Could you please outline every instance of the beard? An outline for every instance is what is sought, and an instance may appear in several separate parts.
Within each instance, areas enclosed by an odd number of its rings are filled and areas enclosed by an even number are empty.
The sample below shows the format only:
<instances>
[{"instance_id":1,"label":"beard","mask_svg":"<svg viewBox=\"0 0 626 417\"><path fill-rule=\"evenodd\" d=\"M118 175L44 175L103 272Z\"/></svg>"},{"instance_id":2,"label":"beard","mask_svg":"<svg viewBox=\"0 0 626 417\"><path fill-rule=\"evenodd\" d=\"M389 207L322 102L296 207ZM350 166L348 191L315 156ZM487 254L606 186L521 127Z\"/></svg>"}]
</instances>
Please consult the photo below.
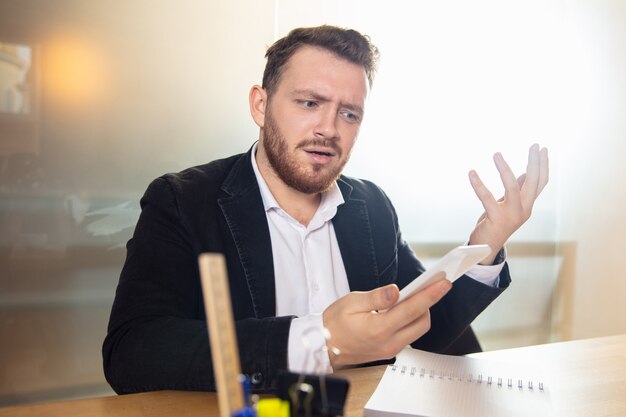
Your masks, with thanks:
<instances>
[{"instance_id":1,"label":"beard","mask_svg":"<svg viewBox=\"0 0 626 417\"><path fill-rule=\"evenodd\" d=\"M305 194L316 194L328 190L339 177L349 158L341 159L343 152L334 140L324 139L310 139L300 142L291 153L285 138L280 131L275 120L268 111L263 131L263 143L270 165L281 180L290 187ZM307 165L298 163L294 155L298 150L310 146L322 146L331 148L335 153L335 157L339 159L339 164L333 167L320 164Z\"/></svg>"}]
</instances>

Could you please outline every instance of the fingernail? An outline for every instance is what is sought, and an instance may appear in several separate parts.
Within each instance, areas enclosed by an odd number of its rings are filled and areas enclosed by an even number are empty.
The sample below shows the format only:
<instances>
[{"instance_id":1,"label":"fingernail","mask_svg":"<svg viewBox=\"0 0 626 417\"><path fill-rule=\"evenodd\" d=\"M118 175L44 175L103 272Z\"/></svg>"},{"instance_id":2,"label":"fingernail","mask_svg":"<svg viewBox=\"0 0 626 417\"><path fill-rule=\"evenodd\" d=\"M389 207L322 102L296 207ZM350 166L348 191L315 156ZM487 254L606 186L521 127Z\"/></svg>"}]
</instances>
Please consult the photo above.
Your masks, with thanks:
<instances>
[{"instance_id":1,"label":"fingernail","mask_svg":"<svg viewBox=\"0 0 626 417\"><path fill-rule=\"evenodd\" d=\"M452 284L451 282L447 280L443 280L439 285L439 290L441 298L442 297L452 288Z\"/></svg>"},{"instance_id":2,"label":"fingernail","mask_svg":"<svg viewBox=\"0 0 626 417\"><path fill-rule=\"evenodd\" d=\"M384 298L386 302L391 302L393 294L393 289L390 287L386 287L383 293Z\"/></svg>"}]
</instances>

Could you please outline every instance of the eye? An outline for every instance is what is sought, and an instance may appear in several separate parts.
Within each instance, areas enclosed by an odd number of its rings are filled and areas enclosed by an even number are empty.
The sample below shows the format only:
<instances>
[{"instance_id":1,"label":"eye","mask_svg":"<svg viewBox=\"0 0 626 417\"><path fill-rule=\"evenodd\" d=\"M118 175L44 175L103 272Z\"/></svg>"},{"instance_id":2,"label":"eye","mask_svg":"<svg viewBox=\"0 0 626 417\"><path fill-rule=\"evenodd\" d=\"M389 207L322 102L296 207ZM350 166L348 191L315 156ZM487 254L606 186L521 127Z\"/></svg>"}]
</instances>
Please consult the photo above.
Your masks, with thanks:
<instances>
[{"instance_id":1,"label":"eye","mask_svg":"<svg viewBox=\"0 0 626 417\"><path fill-rule=\"evenodd\" d=\"M349 111L345 111L341 113L344 117L346 119L350 122L353 123L359 122L360 120L360 116L357 114L353 113Z\"/></svg>"},{"instance_id":2,"label":"eye","mask_svg":"<svg viewBox=\"0 0 626 417\"><path fill-rule=\"evenodd\" d=\"M307 108L313 108L317 106L317 102L308 100L304 100L300 101L301 105Z\"/></svg>"}]
</instances>

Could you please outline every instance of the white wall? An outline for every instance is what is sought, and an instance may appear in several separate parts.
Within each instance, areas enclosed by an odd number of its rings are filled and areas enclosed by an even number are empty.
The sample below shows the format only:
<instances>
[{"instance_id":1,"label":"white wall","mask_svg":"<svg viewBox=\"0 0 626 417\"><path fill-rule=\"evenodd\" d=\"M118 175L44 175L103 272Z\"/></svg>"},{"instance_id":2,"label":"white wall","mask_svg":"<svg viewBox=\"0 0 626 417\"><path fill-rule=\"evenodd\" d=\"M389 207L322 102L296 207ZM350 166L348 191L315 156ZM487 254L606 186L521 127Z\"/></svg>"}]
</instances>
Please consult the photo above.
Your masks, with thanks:
<instances>
[{"instance_id":1,"label":"white wall","mask_svg":"<svg viewBox=\"0 0 626 417\"><path fill-rule=\"evenodd\" d=\"M624 274L626 267L624 236L626 232L626 169L624 165L626 150L626 29L623 22L626 17L626 3L620 1L576 2L573 8L574 21L580 34L578 48L585 57L584 70L593 82L586 95L581 94L577 99L586 104L586 116L582 121L575 119L570 122L577 128L563 147L560 177L556 185L559 195L559 239L574 240L579 244L576 273L572 336L578 338L622 333L626 332L626 306L623 301L626 285Z\"/></svg>"}]
</instances>

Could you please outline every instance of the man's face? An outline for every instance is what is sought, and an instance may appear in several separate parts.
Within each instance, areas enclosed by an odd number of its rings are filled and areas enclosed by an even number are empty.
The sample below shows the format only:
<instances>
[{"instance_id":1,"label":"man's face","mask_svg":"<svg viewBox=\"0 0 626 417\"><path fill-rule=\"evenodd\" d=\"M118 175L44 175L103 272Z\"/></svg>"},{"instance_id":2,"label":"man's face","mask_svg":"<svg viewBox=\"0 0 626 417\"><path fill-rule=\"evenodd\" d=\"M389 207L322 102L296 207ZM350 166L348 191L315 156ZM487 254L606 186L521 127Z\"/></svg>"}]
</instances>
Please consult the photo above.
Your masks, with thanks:
<instances>
[{"instance_id":1,"label":"man's face","mask_svg":"<svg viewBox=\"0 0 626 417\"><path fill-rule=\"evenodd\" d=\"M326 190L337 179L348 160L362 121L364 105L367 94L367 78L363 67L342 59L323 49L306 46L297 51L286 64L276 90L269 100L262 129L261 143L272 168L280 179L289 186L303 193L312 194Z\"/></svg>"}]
</instances>

